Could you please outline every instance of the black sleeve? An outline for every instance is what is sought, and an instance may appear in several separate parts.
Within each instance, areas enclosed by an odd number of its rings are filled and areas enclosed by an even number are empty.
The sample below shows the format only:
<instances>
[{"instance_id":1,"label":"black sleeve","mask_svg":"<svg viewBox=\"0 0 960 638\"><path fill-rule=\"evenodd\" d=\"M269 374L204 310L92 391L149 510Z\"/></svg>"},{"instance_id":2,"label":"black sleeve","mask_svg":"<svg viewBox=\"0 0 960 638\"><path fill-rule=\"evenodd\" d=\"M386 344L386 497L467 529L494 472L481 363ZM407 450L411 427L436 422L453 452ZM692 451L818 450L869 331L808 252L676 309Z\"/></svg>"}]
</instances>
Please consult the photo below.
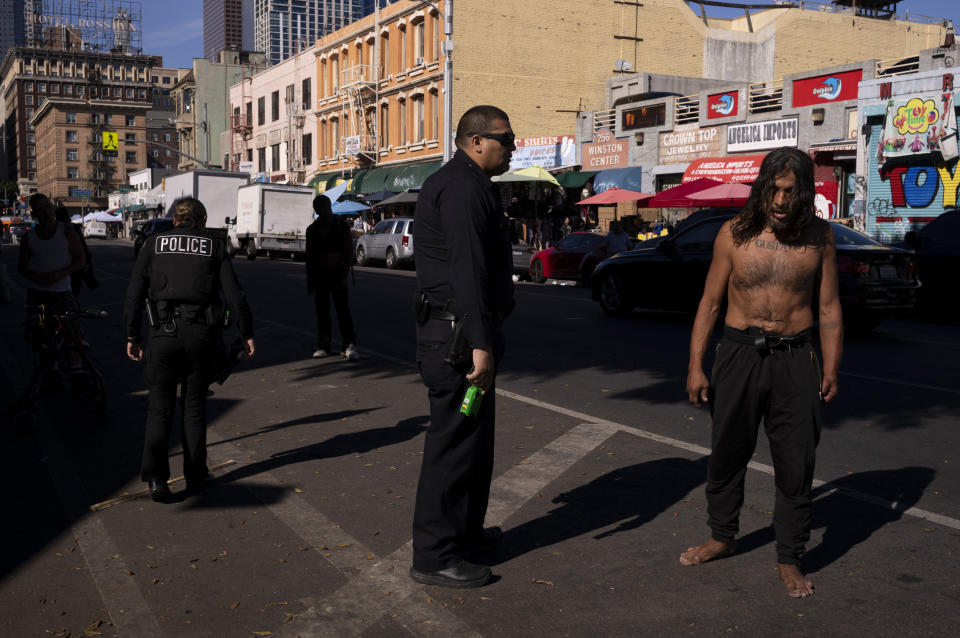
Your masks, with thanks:
<instances>
[{"instance_id":1,"label":"black sleeve","mask_svg":"<svg viewBox=\"0 0 960 638\"><path fill-rule=\"evenodd\" d=\"M243 290L232 267L232 262L226 252L222 251L219 277L228 304L235 314L240 334L245 340L254 337L252 313Z\"/></svg>"},{"instance_id":2,"label":"black sleeve","mask_svg":"<svg viewBox=\"0 0 960 638\"><path fill-rule=\"evenodd\" d=\"M483 240L488 234L490 215L485 204L485 192L480 184L470 179L459 179L451 182L444 188L439 200L444 237L447 248L449 279L458 314L463 324L464 333L471 348L492 350L494 337L486 293L488 286L488 274L484 251Z\"/></svg>"},{"instance_id":3,"label":"black sleeve","mask_svg":"<svg viewBox=\"0 0 960 638\"><path fill-rule=\"evenodd\" d=\"M315 278L316 244L315 228L312 223L306 228L305 247L305 264L308 289L316 286Z\"/></svg>"},{"instance_id":4,"label":"black sleeve","mask_svg":"<svg viewBox=\"0 0 960 638\"><path fill-rule=\"evenodd\" d=\"M351 227L344 221L342 224L342 263L344 271L348 271L353 262L353 247Z\"/></svg>"},{"instance_id":5,"label":"black sleeve","mask_svg":"<svg viewBox=\"0 0 960 638\"><path fill-rule=\"evenodd\" d=\"M124 323L126 331L126 337L129 342L140 343L142 339L141 331L142 317L145 305L145 301L149 292L149 277L152 252L152 242L147 242L141 250L133 269L126 293L124 308Z\"/></svg>"}]
</instances>

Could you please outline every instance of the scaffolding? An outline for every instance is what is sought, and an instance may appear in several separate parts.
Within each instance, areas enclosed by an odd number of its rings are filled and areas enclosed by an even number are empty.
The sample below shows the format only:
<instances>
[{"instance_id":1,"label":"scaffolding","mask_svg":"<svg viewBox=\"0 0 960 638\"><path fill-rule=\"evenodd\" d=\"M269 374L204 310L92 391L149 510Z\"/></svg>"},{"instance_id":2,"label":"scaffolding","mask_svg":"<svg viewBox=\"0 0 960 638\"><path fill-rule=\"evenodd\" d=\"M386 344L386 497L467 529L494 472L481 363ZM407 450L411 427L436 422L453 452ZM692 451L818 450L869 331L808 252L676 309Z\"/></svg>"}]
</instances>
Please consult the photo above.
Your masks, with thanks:
<instances>
[{"instance_id":1,"label":"scaffolding","mask_svg":"<svg viewBox=\"0 0 960 638\"><path fill-rule=\"evenodd\" d=\"M106 52L126 54L142 54L142 23L141 0L28 0L24 0L24 30L27 46L33 48Z\"/></svg>"}]
</instances>

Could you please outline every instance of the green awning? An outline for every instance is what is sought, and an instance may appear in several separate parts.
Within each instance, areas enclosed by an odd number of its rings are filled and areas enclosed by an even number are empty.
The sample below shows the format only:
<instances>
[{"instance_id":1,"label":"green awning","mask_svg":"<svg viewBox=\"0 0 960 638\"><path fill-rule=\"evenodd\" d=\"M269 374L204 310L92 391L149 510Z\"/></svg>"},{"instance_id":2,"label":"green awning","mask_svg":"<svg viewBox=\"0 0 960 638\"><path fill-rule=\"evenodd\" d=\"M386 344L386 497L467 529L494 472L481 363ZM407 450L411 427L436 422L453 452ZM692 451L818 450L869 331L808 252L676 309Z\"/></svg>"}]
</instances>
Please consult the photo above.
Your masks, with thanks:
<instances>
[{"instance_id":1,"label":"green awning","mask_svg":"<svg viewBox=\"0 0 960 638\"><path fill-rule=\"evenodd\" d=\"M334 173L330 173L318 174L309 180L306 185L314 188L319 193L321 193L335 185L335 180L341 177L339 172ZM332 179L334 183L330 183Z\"/></svg>"},{"instance_id":2,"label":"green awning","mask_svg":"<svg viewBox=\"0 0 960 638\"><path fill-rule=\"evenodd\" d=\"M392 170L385 184L384 189L395 192L399 192L410 189L416 189L421 187L426 179L440 168L443 163L440 161L432 161L398 167Z\"/></svg>"},{"instance_id":3,"label":"green awning","mask_svg":"<svg viewBox=\"0 0 960 638\"><path fill-rule=\"evenodd\" d=\"M599 171L569 171L555 176L560 184L563 188L579 188L596 175Z\"/></svg>"},{"instance_id":4,"label":"green awning","mask_svg":"<svg viewBox=\"0 0 960 638\"><path fill-rule=\"evenodd\" d=\"M377 192L385 189L386 179L391 169L386 167L378 167L369 170L362 181L361 188L361 192L365 194Z\"/></svg>"},{"instance_id":5,"label":"green awning","mask_svg":"<svg viewBox=\"0 0 960 638\"><path fill-rule=\"evenodd\" d=\"M370 171L370 169L360 169L354 173L354 175L349 180L349 184L345 192L349 194L358 194L365 191L361 191L362 184L366 176Z\"/></svg>"},{"instance_id":6,"label":"green awning","mask_svg":"<svg viewBox=\"0 0 960 638\"><path fill-rule=\"evenodd\" d=\"M142 204L138 204L136 205L130 206L125 209L129 212L145 210L146 206Z\"/></svg>"}]
</instances>

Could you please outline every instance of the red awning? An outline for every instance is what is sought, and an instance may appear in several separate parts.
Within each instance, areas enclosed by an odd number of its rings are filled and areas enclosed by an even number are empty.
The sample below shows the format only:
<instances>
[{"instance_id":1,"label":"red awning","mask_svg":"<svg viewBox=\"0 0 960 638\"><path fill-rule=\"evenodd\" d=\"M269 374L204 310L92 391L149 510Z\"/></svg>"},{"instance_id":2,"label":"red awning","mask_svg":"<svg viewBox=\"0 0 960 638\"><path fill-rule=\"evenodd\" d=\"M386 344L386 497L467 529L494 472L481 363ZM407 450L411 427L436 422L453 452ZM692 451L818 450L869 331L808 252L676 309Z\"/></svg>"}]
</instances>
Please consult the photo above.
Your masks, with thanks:
<instances>
[{"instance_id":1,"label":"red awning","mask_svg":"<svg viewBox=\"0 0 960 638\"><path fill-rule=\"evenodd\" d=\"M722 183L711 179L701 178L662 191L651 198L644 201L639 204L650 208L673 207L700 207L705 205L689 198L692 194L721 184Z\"/></svg>"},{"instance_id":2,"label":"red awning","mask_svg":"<svg viewBox=\"0 0 960 638\"><path fill-rule=\"evenodd\" d=\"M701 178L708 178L724 182L754 182L758 176L761 163L765 155L744 155L701 159L695 160L687 168L682 178L683 184Z\"/></svg>"}]
</instances>

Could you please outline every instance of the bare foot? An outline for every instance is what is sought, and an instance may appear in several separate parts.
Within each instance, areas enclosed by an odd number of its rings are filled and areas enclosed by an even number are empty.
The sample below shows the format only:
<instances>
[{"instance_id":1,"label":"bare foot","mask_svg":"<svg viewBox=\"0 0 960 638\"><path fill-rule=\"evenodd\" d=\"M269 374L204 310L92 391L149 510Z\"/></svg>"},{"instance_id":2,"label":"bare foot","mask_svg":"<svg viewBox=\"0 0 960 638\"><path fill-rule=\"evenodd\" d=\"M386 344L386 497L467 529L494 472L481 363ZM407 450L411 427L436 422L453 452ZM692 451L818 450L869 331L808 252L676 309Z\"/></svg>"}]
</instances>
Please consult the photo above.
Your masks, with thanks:
<instances>
[{"instance_id":1,"label":"bare foot","mask_svg":"<svg viewBox=\"0 0 960 638\"><path fill-rule=\"evenodd\" d=\"M680 563L685 566L692 566L701 564L711 560L717 557L733 553L735 550L735 543L724 543L711 538L707 542L695 547L691 547L684 553L680 557Z\"/></svg>"},{"instance_id":2,"label":"bare foot","mask_svg":"<svg viewBox=\"0 0 960 638\"><path fill-rule=\"evenodd\" d=\"M788 595L795 598L805 598L814 594L815 585L802 574L797 565L783 564L778 564L778 569L779 575L787 590Z\"/></svg>"}]
</instances>

